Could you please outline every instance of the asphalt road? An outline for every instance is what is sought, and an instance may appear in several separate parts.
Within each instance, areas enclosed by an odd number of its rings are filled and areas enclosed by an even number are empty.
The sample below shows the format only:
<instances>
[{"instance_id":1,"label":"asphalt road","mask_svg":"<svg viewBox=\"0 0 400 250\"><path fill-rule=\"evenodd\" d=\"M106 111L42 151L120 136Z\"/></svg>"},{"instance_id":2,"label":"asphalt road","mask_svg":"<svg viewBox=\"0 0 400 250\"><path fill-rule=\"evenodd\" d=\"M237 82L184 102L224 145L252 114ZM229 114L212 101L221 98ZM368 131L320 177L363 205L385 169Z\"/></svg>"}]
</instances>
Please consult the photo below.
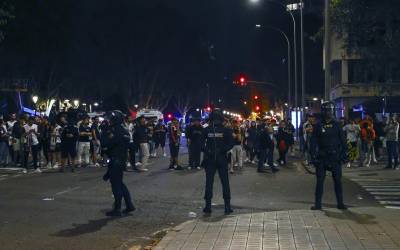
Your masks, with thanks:
<instances>
[{"instance_id":1,"label":"asphalt road","mask_svg":"<svg viewBox=\"0 0 400 250\"><path fill-rule=\"evenodd\" d=\"M125 182L133 195L134 202L138 209L132 215L120 218L108 218L103 214L112 206L112 197L109 183L103 182L101 177L106 169L94 168L80 169L75 173L54 173L30 174L7 178L3 177L0 182L0 249L128 249L134 246L149 244L155 237L154 233L174 226L190 219L189 213L193 212L202 217L201 209L203 205L203 191L205 180L204 171L167 171L168 158L153 159L148 173L126 172ZM268 173L262 174L256 173L256 166L246 166L242 172L231 175L232 202L235 213L297 209L307 209L312 205L313 199L315 176L308 174L293 158L291 164L275 174ZM345 202L352 206L379 206L370 195L356 184L344 179ZM212 217L207 219L217 219L223 217L223 203L219 179L216 178ZM331 178L327 178L324 206L335 207L335 202ZM186 162L186 155L182 155L182 161Z\"/></svg>"}]
</instances>

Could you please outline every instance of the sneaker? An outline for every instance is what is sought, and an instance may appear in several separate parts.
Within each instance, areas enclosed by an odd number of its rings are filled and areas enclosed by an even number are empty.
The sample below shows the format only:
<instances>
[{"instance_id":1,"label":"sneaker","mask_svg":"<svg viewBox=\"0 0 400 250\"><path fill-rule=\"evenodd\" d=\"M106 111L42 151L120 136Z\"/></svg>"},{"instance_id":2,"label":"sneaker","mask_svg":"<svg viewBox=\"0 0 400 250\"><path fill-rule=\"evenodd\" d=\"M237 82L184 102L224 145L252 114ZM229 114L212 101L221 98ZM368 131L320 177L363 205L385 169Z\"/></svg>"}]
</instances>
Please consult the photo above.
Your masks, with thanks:
<instances>
[{"instance_id":1,"label":"sneaker","mask_svg":"<svg viewBox=\"0 0 400 250\"><path fill-rule=\"evenodd\" d=\"M266 164L265 162L264 167L269 168L270 166L267 162Z\"/></svg>"},{"instance_id":2,"label":"sneaker","mask_svg":"<svg viewBox=\"0 0 400 250\"><path fill-rule=\"evenodd\" d=\"M254 161L251 161L252 164L256 164L256 161L252 160Z\"/></svg>"},{"instance_id":3,"label":"sneaker","mask_svg":"<svg viewBox=\"0 0 400 250\"><path fill-rule=\"evenodd\" d=\"M42 173L41 169L40 168L36 168L34 172L37 173Z\"/></svg>"},{"instance_id":4,"label":"sneaker","mask_svg":"<svg viewBox=\"0 0 400 250\"><path fill-rule=\"evenodd\" d=\"M23 168L22 173L26 174L28 172L26 171L28 170L24 169Z\"/></svg>"},{"instance_id":5,"label":"sneaker","mask_svg":"<svg viewBox=\"0 0 400 250\"><path fill-rule=\"evenodd\" d=\"M280 161L280 165L284 165L284 161Z\"/></svg>"},{"instance_id":6,"label":"sneaker","mask_svg":"<svg viewBox=\"0 0 400 250\"><path fill-rule=\"evenodd\" d=\"M174 166L174 169L177 170L185 170L180 166Z\"/></svg>"},{"instance_id":7,"label":"sneaker","mask_svg":"<svg viewBox=\"0 0 400 250\"><path fill-rule=\"evenodd\" d=\"M129 162L128 161L126 165L128 166L126 167L131 167L131 163ZM97 164L96 162L95 166Z\"/></svg>"},{"instance_id":8,"label":"sneaker","mask_svg":"<svg viewBox=\"0 0 400 250\"><path fill-rule=\"evenodd\" d=\"M197 170L201 170L201 167L199 166L198 165Z\"/></svg>"},{"instance_id":9,"label":"sneaker","mask_svg":"<svg viewBox=\"0 0 400 250\"><path fill-rule=\"evenodd\" d=\"M235 171L231 168L229 171L229 173L233 174L234 172Z\"/></svg>"},{"instance_id":10,"label":"sneaker","mask_svg":"<svg viewBox=\"0 0 400 250\"><path fill-rule=\"evenodd\" d=\"M139 172L146 172L149 170L147 168L141 167L142 168L137 168Z\"/></svg>"},{"instance_id":11,"label":"sneaker","mask_svg":"<svg viewBox=\"0 0 400 250\"><path fill-rule=\"evenodd\" d=\"M238 167L238 166L237 162L235 165L234 163L234 167Z\"/></svg>"},{"instance_id":12,"label":"sneaker","mask_svg":"<svg viewBox=\"0 0 400 250\"><path fill-rule=\"evenodd\" d=\"M60 167L56 164L51 168L56 169L58 169Z\"/></svg>"},{"instance_id":13,"label":"sneaker","mask_svg":"<svg viewBox=\"0 0 400 250\"><path fill-rule=\"evenodd\" d=\"M351 168L351 163L347 163L346 167L349 168Z\"/></svg>"},{"instance_id":14,"label":"sneaker","mask_svg":"<svg viewBox=\"0 0 400 250\"><path fill-rule=\"evenodd\" d=\"M368 169L370 166L370 164L369 163L365 165Z\"/></svg>"},{"instance_id":15,"label":"sneaker","mask_svg":"<svg viewBox=\"0 0 400 250\"><path fill-rule=\"evenodd\" d=\"M46 166L47 169L51 169L52 167L51 163L49 162Z\"/></svg>"},{"instance_id":16,"label":"sneaker","mask_svg":"<svg viewBox=\"0 0 400 250\"><path fill-rule=\"evenodd\" d=\"M165 153L164 152L163 157L167 157L167 154Z\"/></svg>"},{"instance_id":17,"label":"sneaker","mask_svg":"<svg viewBox=\"0 0 400 250\"><path fill-rule=\"evenodd\" d=\"M274 168L275 167L276 167L280 166L276 163L273 163Z\"/></svg>"},{"instance_id":18,"label":"sneaker","mask_svg":"<svg viewBox=\"0 0 400 250\"><path fill-rule=\"evenodd\" d=\"M136 161L135 166L141 166L143 164L141 162L137 162Z\"/></svg>"},{"instance_id":19,"label":"sneaker","mask_svg":"<svg viewBox=\"0 0 400 250\"><path fill-rule=\"evenodd\" d=\"M100 164L99 163L95 163L94 166L96 167L100 167Z\"/></svg>"},{"instance_id":20,"label":"sneaker","mask_svg":"<svg viewBox=\"0 0 400 250\"><path fill-rule=\"evenodd\" d=\"M249 158L246 158L244 162L246 163L250 162Z\"/></svg>"}]
</instances>

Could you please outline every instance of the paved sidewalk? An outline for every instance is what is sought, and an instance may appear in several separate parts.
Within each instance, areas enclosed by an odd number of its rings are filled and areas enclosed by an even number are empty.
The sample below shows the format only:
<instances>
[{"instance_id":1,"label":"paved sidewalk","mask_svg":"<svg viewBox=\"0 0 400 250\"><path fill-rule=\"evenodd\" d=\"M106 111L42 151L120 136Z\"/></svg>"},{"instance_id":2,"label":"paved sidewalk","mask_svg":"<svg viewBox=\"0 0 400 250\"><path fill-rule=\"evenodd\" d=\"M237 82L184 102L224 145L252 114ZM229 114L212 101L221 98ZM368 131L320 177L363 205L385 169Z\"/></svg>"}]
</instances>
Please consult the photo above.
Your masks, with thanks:
<instances>
[{"instance_id":1,"label":"paved sidewalk","mask_svg":"<svg viewBox=\"0 0 400 250\"><path fill-rule=\"evenodd\" d=\"M362 249L400 249L400 211L369 207L371 208L353 208L347 211L332 209L321 211L299 210L244 214L239 215L204 218L189 221L178 226L169 232L154 249L159 250L163 249L168 250L201 250L206 249L259 250L266 249L270 250L297 249L311 250L328 249L347 249L351 250Z\"/></svg>"}]
</instances>

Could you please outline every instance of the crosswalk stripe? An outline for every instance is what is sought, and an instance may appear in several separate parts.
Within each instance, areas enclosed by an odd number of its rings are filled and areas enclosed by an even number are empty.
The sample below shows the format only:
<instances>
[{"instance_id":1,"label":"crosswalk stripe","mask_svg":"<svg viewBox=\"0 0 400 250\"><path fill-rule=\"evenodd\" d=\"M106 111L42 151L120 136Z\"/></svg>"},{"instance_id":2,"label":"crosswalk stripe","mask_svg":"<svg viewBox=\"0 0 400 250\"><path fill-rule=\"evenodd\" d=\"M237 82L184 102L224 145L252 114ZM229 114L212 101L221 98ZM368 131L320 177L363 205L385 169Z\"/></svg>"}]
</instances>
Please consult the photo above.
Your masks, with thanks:
<instances>
[{"instance_id":1,"label":"crosswalk stripe","mask_svg":"<svg viewBox=\"0 0 400 250\"><path fill-rule=\"evenodd\" d=\"M400 188L366 188L367 191L388 191L386 192L395 191L400 191Z\"/></svg>"},{"instance_id":2,"label":"crosswalk stripe","mask_svg":"<svg viewBox=\"0 0 400 250\"><path fill-rule=\"evenodd\" d=\"M400 197L398 196L375 196L373 197L377 200L400 200Z\"/></svg>"},{"instance_id":3,"label":"crosswalk stripe","mask_svg":"<svg viewBox=\"0 0 400 250\"><path fill-rule=\"evenodd\" d=\"M385 208L394 209L400 209L400 207L392 206L385 206Z\"/></svg>"},{"instance_id":4,"label":"crosswalk stripe","mask_svg":"<svg viewBox=\"0 0 400 250\"><path fill-rule=\"evenodd\" d=\"M370 192L371 194L376 195L400 195L400 192Z\"/></svg>"},{"instance_id":5,"label":"crosswalk stripe","mask_svg":"<svg viewBox=\"0 0 400 250\"><path fill-rule=\"evenodd\" d=\"M362 187L367 188L400 188L400 185L362 185Z\"/></svg>"},{"instance_id":6,"label":"crosswalk stripe","mask_svg":"<svg viewBox=\"0 0 400 250\"><path fill-rule=\"evenodd\" d=\"M380 204L385 205L400 205L400 201L379 201Z\"/></svg>"}]
</instances>

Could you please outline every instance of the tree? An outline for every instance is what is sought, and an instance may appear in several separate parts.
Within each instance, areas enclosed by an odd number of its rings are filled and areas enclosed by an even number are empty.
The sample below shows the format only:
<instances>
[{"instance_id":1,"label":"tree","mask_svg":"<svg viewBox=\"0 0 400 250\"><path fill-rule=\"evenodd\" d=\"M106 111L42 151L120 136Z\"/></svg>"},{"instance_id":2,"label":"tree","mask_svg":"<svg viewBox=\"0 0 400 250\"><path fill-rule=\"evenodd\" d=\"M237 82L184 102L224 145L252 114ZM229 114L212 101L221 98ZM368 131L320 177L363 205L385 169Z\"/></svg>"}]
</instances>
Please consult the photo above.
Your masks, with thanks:
<instances>
[{"instance_id":1,"label":"tree","mask_svg":"<svg viewBox=\"0 0 400 250\"><path fill-rule=\"evenodd\" d=\"M373 80L377 80L381 74L386 81L391 81L400 67L400 59L398 55L400 54L400 5L397 0L383 0L379 1L373 0L332 0L332 21L334 30L344 42L344 46L348 53L354 55L358 55L362 58L366 68L371 68L375 76Z\"/></svg>"},{"instance_id":2,"label":"tree","mask_svg":"<svg viewBox=\"0 0 400 250\"><path fill-rule=\"evenodd\" d=\"M8 24L10 20L14 18L13 11L14 13L14 7L7 1L2 1L4 2L0 3L0 42L3 40L5 36L4 27Z\"/></svg>"}]
</instances>

